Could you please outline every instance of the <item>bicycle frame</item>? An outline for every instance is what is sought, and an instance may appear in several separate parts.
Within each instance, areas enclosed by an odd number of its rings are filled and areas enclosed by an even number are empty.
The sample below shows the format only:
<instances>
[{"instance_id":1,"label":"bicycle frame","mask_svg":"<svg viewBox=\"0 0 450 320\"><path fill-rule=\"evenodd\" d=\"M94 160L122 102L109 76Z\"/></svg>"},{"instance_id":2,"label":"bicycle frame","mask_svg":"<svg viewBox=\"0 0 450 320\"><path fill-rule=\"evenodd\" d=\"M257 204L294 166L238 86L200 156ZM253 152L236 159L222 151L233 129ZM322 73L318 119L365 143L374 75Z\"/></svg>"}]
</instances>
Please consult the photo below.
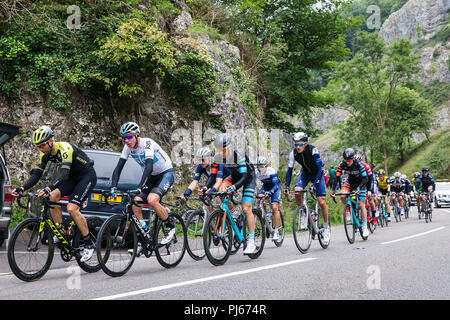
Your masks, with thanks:
<instances>
[{"instance_id":1,"label":"bicycle frame","mask_svg":"<svg viewBox=\"0 0 450 320\"><path fill-rule=\"evenodd\" d=\"M302 206L304 206L307 212L308 218L310 220L310 224L312 225L314 234L318 234L320 230L319 229L318 225L319 215L320 210L319 209L319 205L316 197L313 193L313 191L311 188L307 190L297 191L294 192L304 193L307 195L303 196ZM314 220L311 214L307 202L308 198L314 201L315 203L315 208L314 213L316 218Z\"/></svg>"},{"instance_id":2,"label":"bicycle frame","mask_svg":"<svg viewBox=\"0 0 450 320\"><path fill-rule=\"evenodd\" d=\"M232 200L226 196L222 201L221 209L224 211L224 217L230 221L233 230L235 235L236 236L239 243L240 243L244 242L245 238L243 234L245 223L245 214L242 210L243 222L242 230L239 230L239 229L235 222L229 209L227 203ZM225 236L224 235L223 233L225 226L225 219L222 219L222 224L220 227L222 228L221 233L221 237ZM218 227L219 226L216 226L216 231Z\"/></svg>"}]
</instances>

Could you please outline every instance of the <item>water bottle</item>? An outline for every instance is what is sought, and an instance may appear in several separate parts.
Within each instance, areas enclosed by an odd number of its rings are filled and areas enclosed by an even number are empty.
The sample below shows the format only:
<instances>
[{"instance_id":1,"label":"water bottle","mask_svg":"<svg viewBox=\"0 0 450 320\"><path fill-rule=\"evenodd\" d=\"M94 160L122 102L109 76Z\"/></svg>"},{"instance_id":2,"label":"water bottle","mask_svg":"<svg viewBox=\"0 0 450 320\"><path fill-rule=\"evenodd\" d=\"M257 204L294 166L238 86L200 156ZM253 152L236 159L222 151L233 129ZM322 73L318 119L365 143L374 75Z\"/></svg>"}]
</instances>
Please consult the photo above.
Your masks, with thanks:
<instances>
[{"instance_id":1,"label":"water bottle","mask_svg":"<svg viewBox=\"0 0 450 320\"><path fill-rule=\"evenodd\" d=\"M143 230L147 233L149 232L149 228L144 220L140 220L140 223Z\"/></svg>"},{"instance_id":2,"label":"water bottle","mask_svg":"<svg viewBox=\"0 0 450 320\"><path fill-rule=\"evenodd\" d=\"M310 214L313 220L314 222L316 218L314 213L312 209L310 209Z\"/></svg>"}]
</instances>

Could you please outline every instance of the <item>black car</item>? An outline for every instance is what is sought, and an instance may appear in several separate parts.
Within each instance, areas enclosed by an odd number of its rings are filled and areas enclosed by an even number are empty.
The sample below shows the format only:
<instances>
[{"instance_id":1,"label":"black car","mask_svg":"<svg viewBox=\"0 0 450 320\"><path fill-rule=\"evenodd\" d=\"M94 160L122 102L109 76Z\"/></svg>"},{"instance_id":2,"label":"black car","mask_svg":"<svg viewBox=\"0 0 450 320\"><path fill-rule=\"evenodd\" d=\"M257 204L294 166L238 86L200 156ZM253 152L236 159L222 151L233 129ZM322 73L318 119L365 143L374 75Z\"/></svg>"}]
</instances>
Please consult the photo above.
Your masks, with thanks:
<instances>
[{"instance_id":1,"label":"black car","mask_svg":"<svg viewBox=\"0 0 450 320\"><path fill-rule=\"evenodd\" d=\"M105 204L102 198L102 192L109 192L111 187L111 178L114 170L120 157L121 153L109 151L100 150L82 149L90 158L94 160L94 166L97 176L97 183L93 191L82 206L81 213L87 218L91 216L95 216L105 220L113 214L121 212L125 207L121 201L121 197L109 200L112 206ZM118 189L122 191L138 189L137 188L142 176L143 170L134 160L127 161L122 171L118 185ZM41 179L40 187L44 187L57 175L58 167L50 162ZM32 199L31 212L31 216L36 216L39 206L39 199ZM70 216L67 212L65 206L62 207L64 224L66 224L71 220ZM148 220L149 212L148 205L143 207L143 217ZM68 197L61 197L61 203L68 204Z\"/></svg>"},{"instance_id":2,"label":"black car","mask_svg":"<svg viewBox=\"0 0 450 320\"><path fill-rule=\"evenodd\" d=\"M12 204L13 198L11 194L12 192L12 188L10 176L8 170L6 166L6 156L4 147L7 141L8 141L18 134L19 134L19 127L14 125L9 124L0 122L0 146L1 146L3 155L0 153L0 246L3 244L4 240L8 238L8 230L10 223L12 211Z\"/></svg>"}]
</instances>

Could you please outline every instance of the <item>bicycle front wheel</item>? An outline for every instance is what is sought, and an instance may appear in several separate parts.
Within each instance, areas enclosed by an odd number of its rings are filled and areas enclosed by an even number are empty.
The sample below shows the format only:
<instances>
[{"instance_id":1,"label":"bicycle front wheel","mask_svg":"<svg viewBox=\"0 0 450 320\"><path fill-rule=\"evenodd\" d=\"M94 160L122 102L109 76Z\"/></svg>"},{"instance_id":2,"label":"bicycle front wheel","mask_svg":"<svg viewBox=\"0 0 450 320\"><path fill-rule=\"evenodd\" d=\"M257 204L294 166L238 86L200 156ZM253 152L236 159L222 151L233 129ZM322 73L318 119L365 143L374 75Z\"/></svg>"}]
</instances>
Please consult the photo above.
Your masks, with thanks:
<instances>
[{"instance_id":1,"label":"bicycle front wheel","mask_svg":"<svg viewBox=\"0 0 450 320\"><path fill-rule=\"evenodd\" d=\"M304 254L308 251L311 245L312 241L312 227L309 220L307 211L305 207L297 207L294 213L293 220L293 234L295 243L299 251Z\"/></svg>"},{"instance_id":2,"label":"bicycle front wheel","mask_svg":"<svg viewBox=\"0 0 450 320\"><path fill-rule=\"evenodd\" d=\"M39 232L40 226L40 220L37 218L30 218L23 221L16 227L11 236L8 245L8 262L13 273L21 280L28 282L40 279L49 269L53 260L54 252L53 236L49 227L45 224L42 232ZM41 240L45 236L48 241L44 244Z\"/></svg>"},{"instance_id":3,"label":"bicycle front wheel","mask_svg":"<svg viewBox=\"0 0 450 320\"><path fill-rule=\"evenodd\" d=\"M123 275L130 269L134 262L136 256L137 244L137 236L135 226L124 214L116 214L107 219L103 224L97 236L96 249L98 261L103 271L108 275L112 277L118 277Z\"/></svg>"},{"instance_id":4,"label":"bicycle front wheel","mask_svg":"<svg viewBox=\"0 0 450 320\"><path fill-rule=\"evenodd\" d=\"M260 209L253 209L252 212L254 217L255 223L255 228L254 235L255 245L257 249L257 253L247 255L252 259L254 259L258 258L261 254L263 250L265 242L266 236L266 232L265 223L262 217L262 213ZM247 223L245 223L244 228L244 235L246 235L247 240L248 238L248 228Z\"/></svg>"},{"instance_id":5,"label":"bicycle front wheel","mask_svg":"<svg viewBox=\"0 0 450 320\"><path fill-rule=\"evenodd\" d=\"M203 243L206 256L211 263L216 266L223 265L227 260L230 254L233 243L233 234L231 224L226 218L226 216L223 210L216 210L208 217L204 231L203 238Z\"/></svg>"},{"instance_id":6,"label":"bicycle front wheel","mask_svg":"<svg viewBox=\"0 0 450 320\"><path fill-rule=\"evenodd\" d=\"M352 208L348 205L346 205L343 214L344 223L344 227L347 239L351 245L352 244L353 244L355 240L355 236L356 232L353 215L352 212Z\"/></svg>"},{"instance_id":7,"label":"bicycle front wheel","mask_svg":"<svg viewBox=\"0 0 450 320\"><path fill-rule=\"evenodd\" d=\"M96 243L99 232L103 222L103 220L97 217L92 216L86 219L90 236L92 241ZM99 271L101 267L97 259L93 257L89 260L85 262L81 262L81 256L75 256L78 264L82 270L89 273L93 273ZM80 248L81 241L81 232L77 229L74 237L73 244L73 248Z\"/></svg>"},{"instance_id":8,"label":"bicycle front wheel","mask_svg":"<svg viewBox=\"0 0 450 320\"><path fill-rule=\"evenodd\" d=\"M186 221L187 235L187 250L192 259L197 261L202 260L205 256L205 252L203 248L203 230L205 223L205 213L201 210L192 211Z\"/></svg>"},{"instance_id":9,"label":"bicycle front wheel","mask_svg":"<svg viewBox=\"0 0 450 320\"><path fill-rule=\"evenodd\" d=\"M157 231L155 237L154 242L158 244L155 253L158 261L163 267L168 268L172 268L176 266L180 263L184 256L186 250L187 236L186 227L182 218L175 212L169 213L169 218L172 222L175 227L175 233L172 239L167 244L161 245L161 241L165 236L165 231L166 227L164 223L160 220L158 224Z\"/></svg>"},{"instance_id":10,"label":"bicycle front wheel","mask_svg":"<svg viewBox=\"0 0 450 320\"><path fill-rule=\"evenodd\" d=\"M278 228L278 232L279 236L278 240L274 241L274 242L277 247L281 247L282 244L284 240L285 235L284 218L282 212L281 207L279 208L280 220L280 224ZM274 217L272 215L272 226L275 226L274 220L273 222Z\"/></svg>"}]
</instances>

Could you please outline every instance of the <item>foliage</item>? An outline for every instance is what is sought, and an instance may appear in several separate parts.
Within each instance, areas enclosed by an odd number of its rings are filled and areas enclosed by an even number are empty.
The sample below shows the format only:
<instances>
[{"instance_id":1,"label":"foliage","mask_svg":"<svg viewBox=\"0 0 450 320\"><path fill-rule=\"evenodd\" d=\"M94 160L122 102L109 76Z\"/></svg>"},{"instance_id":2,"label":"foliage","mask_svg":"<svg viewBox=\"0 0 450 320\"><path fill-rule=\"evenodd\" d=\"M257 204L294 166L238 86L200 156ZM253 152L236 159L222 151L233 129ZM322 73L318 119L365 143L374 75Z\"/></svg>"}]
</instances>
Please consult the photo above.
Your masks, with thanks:
<instances>
[{"instance_id":1,"label":"foliage","mask_svg":"<svg viewBox=\"0 0 450 320\"><path fill-rule=\"evenodd\" d=\"M410 82L411 76L418 71L417 62L418 57L412 54L409 42L405 39L395 42L388 48L382 39L378 38L378 33L369 33L361 32L358 39L362 46L353 59L340 65L334 79L323 94L334 95L335 101L346 104L352 116L347 122L340 134L343 143L370 148L372 153L381 150L384 160L384 167L386 171L389 156L399 151L402 158L403 146L404 140L411 138L413 132L426 132L431 124L430 102L422 98L413 90L406 87ZM355 132L359 140L353 138ZM395 148L400 145L400 150Z\"/></svg>"}]
</instances>

